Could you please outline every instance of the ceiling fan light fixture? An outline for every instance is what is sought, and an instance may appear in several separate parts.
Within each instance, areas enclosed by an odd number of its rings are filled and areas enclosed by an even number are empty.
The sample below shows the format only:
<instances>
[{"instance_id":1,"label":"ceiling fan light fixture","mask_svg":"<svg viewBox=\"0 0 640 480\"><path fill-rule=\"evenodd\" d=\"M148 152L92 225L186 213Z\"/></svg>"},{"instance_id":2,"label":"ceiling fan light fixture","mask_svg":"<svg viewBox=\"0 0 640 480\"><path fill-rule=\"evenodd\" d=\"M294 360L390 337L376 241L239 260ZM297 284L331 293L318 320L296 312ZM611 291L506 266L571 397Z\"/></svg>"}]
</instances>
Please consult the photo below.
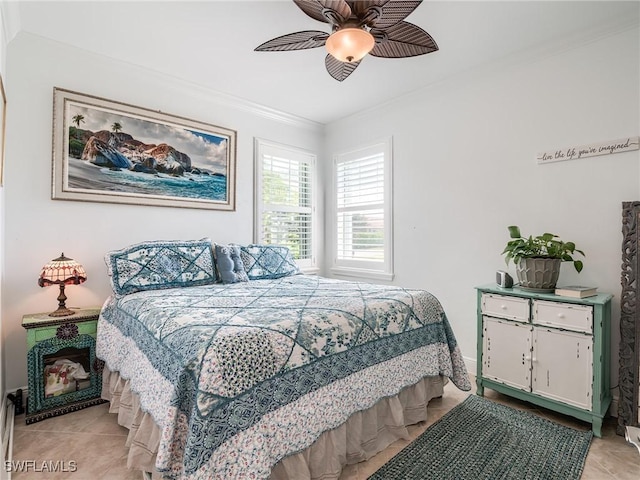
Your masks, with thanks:
<instances>
[{"instance_id":1,"label":"ceiling fan light fixture","mask_svg":"<svg viewBox=\"0 0 640 480\"><path fill-rule=\"evenodd\" d=\"M360 60L372 50L375 45L375 40L372 34L362 28L348 27L337 30L326 39L326 48L329 53L338 60L342 62L356 62Z\"/></svg>"},{"instance_id":2,"label":"ceiling fan light fixture","mask_svg":"<svg viewBox=\"0 0 640 480\"><path fill-rule=\"evenodd\" d=\"M401 58L418 56L437 51L438 47L433 38L420 27L404 20L423 2L416 0L292 0L311 19L331 25L332 33L316 30L305 30L276 37L256 47L255 51L281 51L302 50L325 46L328 52L324 59L327 72L336 80L341 82L351 75L367 54L380 58Z\"/></svg>"}]
</instances>

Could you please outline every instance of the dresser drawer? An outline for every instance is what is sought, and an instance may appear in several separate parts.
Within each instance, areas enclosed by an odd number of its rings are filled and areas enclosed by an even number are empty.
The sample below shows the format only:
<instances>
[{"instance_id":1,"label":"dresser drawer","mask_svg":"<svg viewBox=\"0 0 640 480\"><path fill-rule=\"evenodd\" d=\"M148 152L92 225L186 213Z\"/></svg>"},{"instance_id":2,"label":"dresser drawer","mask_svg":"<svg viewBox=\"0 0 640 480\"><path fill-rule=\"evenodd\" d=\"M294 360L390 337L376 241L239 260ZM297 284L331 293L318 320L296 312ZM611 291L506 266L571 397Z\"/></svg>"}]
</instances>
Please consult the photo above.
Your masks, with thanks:
<instances>
[{"instance_id":1,"label":"dresser drawer","mask_svg":"<svg viewBox=\"0 0 640 480\"><path fill-rule=\"evenodd\" d=\"M593 331L593 311L592 307L567 303L553 302L538 300L534 300L533 305L533 324L543 325L575 331L583 332L591 334Z\"/></svg>"},{"instance_id":2,"label":"dresser drawer","mask_svg":"<svg viewBox=\"0 0 640 480\"><path fill-rule=\"evenodd\" d=\"M514 320L522 322L529 322L529 312L530 314L529 300L525 298L507 296L484 293L482 295L481 306L482 314L489 316Z\"/></svg>"}]
</instances>

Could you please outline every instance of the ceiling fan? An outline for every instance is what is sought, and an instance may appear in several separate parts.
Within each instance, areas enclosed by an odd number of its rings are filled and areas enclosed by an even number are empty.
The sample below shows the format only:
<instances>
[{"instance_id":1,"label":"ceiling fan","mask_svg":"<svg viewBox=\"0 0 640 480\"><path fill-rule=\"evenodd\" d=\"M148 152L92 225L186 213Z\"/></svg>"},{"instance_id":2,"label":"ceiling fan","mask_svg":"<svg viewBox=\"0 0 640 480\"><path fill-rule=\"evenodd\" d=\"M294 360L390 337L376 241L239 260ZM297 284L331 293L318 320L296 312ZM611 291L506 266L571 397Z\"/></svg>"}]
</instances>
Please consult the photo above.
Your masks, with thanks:
<instances>
[{"instance_id":1,"label":"ceiling fan","mask_svg":"<svg viewBox=\"0 0 640 480\"><path fill-rule=\"evenodd\" d=\"M329 53L325 59L325 65L329 74L338 81L343 81L355 70L364 56L368 53L376 57L389 58L401 58L427 54L438 50L437 44L429 34L419 27L403 20L421 4L421 0L412 1L398 0L292 0L310 18L332 25L332 33L316 30L309 30L292 33L275 38L258 46L254 51L288 51L315 48L325 45Z\"/></svg>"}]
</instances>

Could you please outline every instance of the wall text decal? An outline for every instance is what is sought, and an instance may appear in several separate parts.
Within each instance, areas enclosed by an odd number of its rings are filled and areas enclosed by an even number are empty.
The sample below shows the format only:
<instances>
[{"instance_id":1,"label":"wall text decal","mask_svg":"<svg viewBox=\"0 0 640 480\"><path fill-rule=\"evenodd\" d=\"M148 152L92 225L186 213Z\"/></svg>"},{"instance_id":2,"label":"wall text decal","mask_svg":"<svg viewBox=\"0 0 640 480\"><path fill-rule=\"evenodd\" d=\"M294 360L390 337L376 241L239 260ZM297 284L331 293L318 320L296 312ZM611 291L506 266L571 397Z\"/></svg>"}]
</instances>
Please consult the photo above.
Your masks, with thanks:
<instances>
[{"instance_id":1,"label":"wall text decal","mask_svg":"<svg viewBox=\"0 0 640 480\"><path fill-rule=\"evenodd\" d=\"M571 160L601 155L609 155L615 153L630 151L639 149L639 141L640 137L629 137L617 140L592 144L588 145L575 146L539 153L536 158L539 164L543 164L567 160Z\"/></svg>"}]
</instances>

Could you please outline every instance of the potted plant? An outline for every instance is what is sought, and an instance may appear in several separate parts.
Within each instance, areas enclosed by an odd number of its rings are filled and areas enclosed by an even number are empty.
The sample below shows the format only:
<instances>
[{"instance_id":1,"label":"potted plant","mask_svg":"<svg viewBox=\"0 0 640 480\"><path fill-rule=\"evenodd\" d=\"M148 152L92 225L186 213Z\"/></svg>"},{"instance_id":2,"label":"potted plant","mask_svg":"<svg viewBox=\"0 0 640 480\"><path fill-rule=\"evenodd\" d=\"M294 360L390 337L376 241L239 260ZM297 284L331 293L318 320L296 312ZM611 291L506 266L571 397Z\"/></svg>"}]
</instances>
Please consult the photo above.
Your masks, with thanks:
<instances>
[{"instance_id":1,"label":"potted plant","mask_svg":"<svg viewBox=\"0 0 640 480\"><path fill-rule=\"evenodd\" d=\"M507 265L512 259L516 267L516 274L521 288L539 292L553 292L558 279L561 262L570 260L579 274L583 268L583 262L579 260L574 260L573 256L577 254L585 256L584 252L576 248L574 242L564 242L555 234L547 233L537 236L523 237L518 226L509 226L510 239L503 252Z\"/></svg>"}]
</instances>

